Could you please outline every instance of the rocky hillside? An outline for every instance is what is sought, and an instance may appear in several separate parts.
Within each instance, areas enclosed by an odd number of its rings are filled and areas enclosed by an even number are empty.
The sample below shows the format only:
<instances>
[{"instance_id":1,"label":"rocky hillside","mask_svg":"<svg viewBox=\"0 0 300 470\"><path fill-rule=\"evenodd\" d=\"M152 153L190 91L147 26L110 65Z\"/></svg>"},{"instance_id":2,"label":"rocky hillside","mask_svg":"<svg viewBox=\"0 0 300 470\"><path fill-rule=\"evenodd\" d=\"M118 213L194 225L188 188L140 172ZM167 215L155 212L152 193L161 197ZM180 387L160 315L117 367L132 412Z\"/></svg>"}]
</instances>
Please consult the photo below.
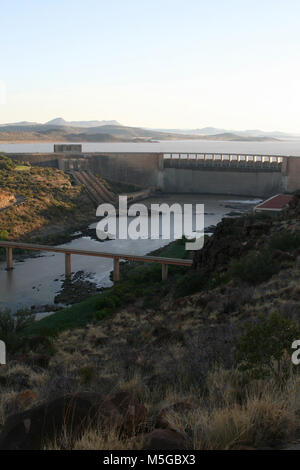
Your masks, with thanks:
<instances>
[{"instance_id":1,"label":"rocky hillside","mask_svg":"<svg viewBox=\"0 0 300 470\"><path fill-rule=\"evenodd\" d=\"M61 233L72 229L79 225L91 220L95 215L94 207L81 186L72 186L69 176L60 170L46 168L16 165L7 157L0 157L0 187L3 194L16 194L21 197L24 202L5 211L0 213L0 233L6 234L5 238L14 239L31 240L37 237L45 237Z\"/></svg>"}]
</instances>

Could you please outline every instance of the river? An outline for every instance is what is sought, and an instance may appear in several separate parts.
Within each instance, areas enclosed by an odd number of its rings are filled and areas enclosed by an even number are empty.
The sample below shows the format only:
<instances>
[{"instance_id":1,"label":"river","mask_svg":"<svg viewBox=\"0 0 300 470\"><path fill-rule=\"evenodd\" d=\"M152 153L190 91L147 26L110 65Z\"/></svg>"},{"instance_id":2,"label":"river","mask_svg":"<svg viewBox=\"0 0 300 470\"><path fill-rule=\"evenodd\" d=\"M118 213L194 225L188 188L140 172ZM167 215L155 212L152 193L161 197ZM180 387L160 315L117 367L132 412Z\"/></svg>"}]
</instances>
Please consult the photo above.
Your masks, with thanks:
<instances>
[{"instance_id":1,"label":"river","mask_svg":"<svg viewBox=\"0 0 300 470\"><path fill-rule=\"evenodd\" d=\"M40 306L53 304L54 297L60 290L64 275L64 255L54 253L41 253L37 256L29 257L22 261L15 261L13 271L7 272L5 262L0 263L0 309L8 308L14 311L22 307ZM182 204L204 204L205 216L205 228L216 224L227 214L233 211L240 212L251 210L258 200L238 197L222 196L187 195L177 195L163 195L158 198L153 198L143 201L149 208L151 203L158 203L165 202L169 204L176 202ZM110 240L102 242L83 235L62 246L95 251L100 251L129 254L144 255L161 247L173 240L174 227L171 227L171 235L169 240L153 240L149 239L131 240ZM72 272L84 270L98 286L107 287L111 285L110 276L113 267L111 259L72 255ZM89 227L96 228L96 223Z\"/></svg>"}]
</instances>

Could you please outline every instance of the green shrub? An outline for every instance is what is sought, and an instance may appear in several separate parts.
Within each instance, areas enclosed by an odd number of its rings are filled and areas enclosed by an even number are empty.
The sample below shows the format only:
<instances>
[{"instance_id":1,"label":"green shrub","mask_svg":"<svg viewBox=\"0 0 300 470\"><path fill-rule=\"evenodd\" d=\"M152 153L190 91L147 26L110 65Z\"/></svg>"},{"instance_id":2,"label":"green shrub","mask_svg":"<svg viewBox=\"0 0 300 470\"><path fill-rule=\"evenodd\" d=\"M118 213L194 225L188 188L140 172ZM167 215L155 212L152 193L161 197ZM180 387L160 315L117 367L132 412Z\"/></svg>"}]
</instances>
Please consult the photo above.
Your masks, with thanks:
<instances>
[{"instance_id":1,"label":"green shrub","mask_svg":"<svg viewBox=\"0 0 300 470\"><path fill-rule=\"evenodd\" d=\"M277 263L273 259L271 253L267 250L263 250L259 252L253 251L248 253L243 257L239 259L232 260L229 267L229 275L234 278L237 278L250 284L258 284L267 280L274 274L278 271L278 267Z\"/></svg>"},{"instance_id":2,"label":"green shrub","mask_svg":"<svg viewBox=\"0 0 300 470\"><path fill-rule=\"evenodd\" d=\"M95 376L95 371L94 367L90 366L86 366L84 367L83 367L79 370L80 382L83 385L90 385L90 384Z\"/></svg>"},{"instance_id":3,"label":"green shrub","mask_svg":"<svg viewBox=\"0 0 300 470\"><path fill-rule=\"evenodd\" d=\"M276 313L272 313L268 319L261 315L255 324L246 323L242 328L243 333L238 340L235 348L236 352L235 356L239 369L243 371L249 371L252 376L256 378L262 378L272 375L282 378L287 376L290 369L291 362L290 357L288 363L284 361L287 351L291 351L291 346L294 340L299 339L300 335L300 327L293 321L283 317Z\"/></svg>"},{"instance_id":4,"label":"green shrub","mask_svg":"<svg viewBox=\"0 0 300 470\"><path fill-rule=\"evenodd\" d=\"M6 241L7 239L8 241L9 235L9 234L7 230L1 230L0 233L0 240Z\"/></svg>"},{"instance_id":5,"label":"green shrub","mask_svg":"<svg viewBox=\"0 0 300 470\"><path fill-rule=\"evenodd\" d=\"M207 280L204 279L202 275L201 275L195 271L192 271L187 274L183 277L179 278L176 284L175 293L175 297L178 297L177 298L195 294L196 293L201 291L203 287L204 284Z\"/></svg>"},{"instance_id":6,"label":"green shrub","mask_svg":"<svg viewBox=\"0 0 300 470\"><path fill-rule=\"evenodd\" d=\"M221 273L215 273L209 280L208 285L209 289L213 289L227 283L231 280L230 274L228 272L225 272Z\"/></svg>"},{"instance_id":7,"label":"green shrub","mask_svg":"<svg viewBox=\"0 0 300 470\"><path fill-rule=\"evenodd\" d=\"M119 300L117 296L112 296L114 295L109 296L104 294L102 298L101 296L97 302L96 306L98 309L109 308L113 310L114 309L120 304Z\"/></svg>"},{"instance_id":8,"label":"green shrub","mask_svg":"<svg viewBox=\"0 0 300 470\"><path fill-rule=\"evenodd\" d=\"M14 163L13 162L9 157L2 155L0 155L0 170L9 170L13 168L14 167Z\"/></svg>"},{"instance_id":9,"label":"green shrub","mask_svg":"<svg viewBox=\"0 0 300 470\"><path fill-rule=\"evenodd\" d=\"M30 311L26 310L20 310L13 314L7 309L0 311L0 339L6 343L7 350L12 353L23 348L24 344L24 340L22 336L22 332L29 326L33 323L35 316Z\"/></svg>"},{"instance_id":10,"label":"green shrub","mask_svg":"<svg viewBox=\"0 0 300 470\"><path fill-rule=\"evenodd\" d=\"M107 317L113 313L111 309L109 308L102 308L101 310L94 313L92 319L92 321L97 322Z\"/></svg>"},{"instance_id":11,"label":"green shrub","mask_svg":"<svg viewBox=\"0 0 300 470\"><path fill-rule=\"evenodd\" d=\"M273 235L270 239L270 248L274 250L291 251L292 251L300 247L300 234L295 234L288 231L283 232L279 233Z\"/></svg>"}]
</instances>

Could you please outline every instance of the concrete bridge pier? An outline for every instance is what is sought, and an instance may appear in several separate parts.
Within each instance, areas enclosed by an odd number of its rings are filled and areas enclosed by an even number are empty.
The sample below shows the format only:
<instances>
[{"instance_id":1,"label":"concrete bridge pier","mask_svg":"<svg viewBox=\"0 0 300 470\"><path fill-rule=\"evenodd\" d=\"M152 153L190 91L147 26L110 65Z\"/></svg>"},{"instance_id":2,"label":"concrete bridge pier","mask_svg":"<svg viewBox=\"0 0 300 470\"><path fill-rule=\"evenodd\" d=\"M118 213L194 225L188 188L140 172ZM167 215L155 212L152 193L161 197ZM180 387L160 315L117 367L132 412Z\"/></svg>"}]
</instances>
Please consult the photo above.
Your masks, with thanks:
<instances>
[{"instance_id":1,"label":"concrete bridge pier","mask_svg":"<svg viewBox=\"0 0 300 470\"><path fill-rule=\"evenodd\" d=\"M10 248L6 248L6 254L7 266L6 270L9 271L13 270L13 248L9 247Z\"/></svg>"},{"instance_id":2,"label":"concrete bridge pier","mask_svg":"<svg viewBox=\"0 0 300 470\"><path fill-rule=\"evenodd\" d=\"M168 277L168 265L166 264L162 264L162 281L166 281Z\"/></svg>"},{"instance_id":3,"label":"concrete bridge pier","mask_svg":"<svg viewBox=\"0 0 300 470\"><path fill-rule=\"evenodd\" d=\"M114 283L118 282L120 278L120 267L119 258L115 257L114 260L114 266L113 275Z\"/></svg>"},{"instance_id":4,"label":"concrete bridge pier","mask_svg":"<svg viewBox=\"0 0 300 470\"><path fill-rule=\"evenodd\" d=\"M65 278L68 279L71 277L71 254L69 253L65 253Z\"/></svg>"}]
</instances>

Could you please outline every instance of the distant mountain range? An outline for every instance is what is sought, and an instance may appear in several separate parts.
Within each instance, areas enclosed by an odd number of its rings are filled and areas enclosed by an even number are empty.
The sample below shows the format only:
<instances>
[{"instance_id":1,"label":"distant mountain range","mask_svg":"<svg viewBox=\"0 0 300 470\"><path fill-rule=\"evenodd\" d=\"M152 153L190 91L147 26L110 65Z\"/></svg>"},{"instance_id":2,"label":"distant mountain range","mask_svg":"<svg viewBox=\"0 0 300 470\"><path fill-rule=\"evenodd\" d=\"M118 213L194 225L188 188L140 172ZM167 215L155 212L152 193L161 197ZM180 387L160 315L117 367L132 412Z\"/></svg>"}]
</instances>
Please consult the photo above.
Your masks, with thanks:
<instances>
[{"instance_id":1,"label":"distant mountain range","mask_svg":"<svg viewBox=\"0 0 300 470\"><path fill-rule=\"evenodd\" d=\"M300 134L285 133L280 131L274 131L268 132L257 129L253 130L246 130L242 131L238 130L231 130L212 127L204 127L206 128L192 129L154 129L154 130L163 132L174 133L180 133L194 135L201 135L208 136L226 134L233 134L237 136L258 137L270 137L278 139L287 139L291 138L300 137Z\"/></svg>"},{"instance_id":2,"label":"distant mountain range","mask_svg":"<svg viewBox=\"0 0 300 470\"><path fill-rule=\"evenodd\" d=\"M5 124L0 124L0 127L14 126L18 126L23 127L44 125L45 126L52 126L73 127L81 127L86 128L103 126L108 125L115 125L120 126L121 124L115 120L107 121L104 120L100 121L96 120L88 121L66 121L60 117L49 121L44 124L42 124L35 122L31 122L23 121L15 123Z\"/></svg>"},{"instance_id":3,"label":"distant mountain range","mask_svg":"<svg viewBox=\"0 0 300 470\"><path fill-rule=\"evenodd\" d=\"M80 127L87 128L104 126L111 125L117 126L121 126L121 125L118 121L114 120L107 121L105 120L100 121L96 120L88 121L66 121L62 118L56 118L48 122L44 125L71 127Z\"/></svg>"},{"instance_id":4,"label":"distant mountain range","mask_svg":"<svg viewBox=\"0 0 300 470\"><path fill-rule=\"evenodd\" d=\"M162 140L198 139L198 136L186 136L183 134L174 134L133 127L129 127L120 125L104 125L84 127L85 126L71 126L68 122L64 121L59 119L59 120L50 121L50 123L40 124L26 122L12 124L0 125L0 142L34 142L38 141L43 142L148 142Z\"/></svg>"},{"instance_id":5,"label":"distant mountain range","mask_svg":"<svg viewBox=\"0 0 300 470\"><path fill-rule=\"evenodd\" d=\"M60 117L42 124L40 123L23 121L19 122L0 125L0 142L33 142L37 141L50 142L56 141L67 142L147 142L163 140L215 140L238 141L272 141L280 139L290 139L300 137L281 132L266 132L258 130L249 130L243 131L229 130L212 127L208 127L196 129L155 129L124 126L115 120L106 121L91 120L93 121L67 121Z\"/></svg>"}]
</instances>

